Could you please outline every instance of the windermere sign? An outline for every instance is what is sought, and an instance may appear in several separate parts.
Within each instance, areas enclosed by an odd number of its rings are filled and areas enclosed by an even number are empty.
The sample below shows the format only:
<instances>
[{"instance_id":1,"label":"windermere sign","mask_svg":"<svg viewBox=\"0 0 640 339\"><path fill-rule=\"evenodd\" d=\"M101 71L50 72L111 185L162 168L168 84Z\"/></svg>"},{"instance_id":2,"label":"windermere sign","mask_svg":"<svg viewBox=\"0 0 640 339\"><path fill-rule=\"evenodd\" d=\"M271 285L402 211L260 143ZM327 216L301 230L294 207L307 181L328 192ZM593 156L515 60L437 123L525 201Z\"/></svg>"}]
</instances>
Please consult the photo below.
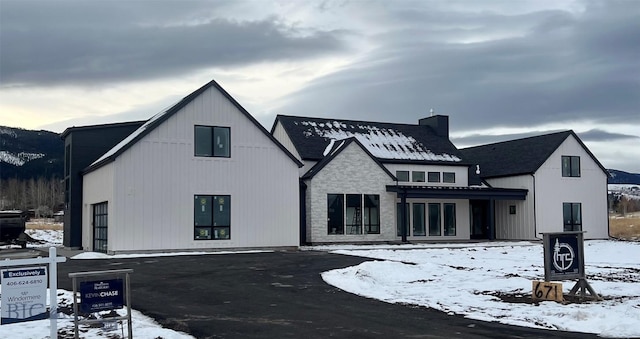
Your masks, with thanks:
<instances>
[{"instance_id":1,"label":"windermere sign","mask_svg":"<svg viewBox=\"0 0 640 339\"><path fill-rule=\"evenodd\" d=\"M2 293L1 324L8 324L36 320L46 319L49 314L46 307L47 289L47 272L45 267L32 267L23 269L5 270L2 271Z\"/></svg>"}]
</instances>

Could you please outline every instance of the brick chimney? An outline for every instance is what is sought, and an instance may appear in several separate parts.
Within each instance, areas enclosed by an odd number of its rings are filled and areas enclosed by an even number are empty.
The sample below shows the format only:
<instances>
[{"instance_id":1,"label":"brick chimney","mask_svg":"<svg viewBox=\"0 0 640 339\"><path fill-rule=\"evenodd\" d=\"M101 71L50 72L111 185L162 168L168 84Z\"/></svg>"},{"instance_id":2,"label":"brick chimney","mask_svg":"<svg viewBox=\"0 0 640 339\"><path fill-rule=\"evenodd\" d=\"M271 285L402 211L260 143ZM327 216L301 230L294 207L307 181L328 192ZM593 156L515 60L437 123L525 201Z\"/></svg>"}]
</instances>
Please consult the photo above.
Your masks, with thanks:
<instances>
[{"instance_id":1,"label":"brick chimney","mask_svg":"<svg viewBox=\"0 0 640 339\"><path fill-rule=\"evenodd\" d=\"M427 126L431 127L435 131L436 135L449 139L449 117L446 115L434 115L432 108L430 117L424 118L419 120L419 125Z\"/></svg>"}]
</instances>

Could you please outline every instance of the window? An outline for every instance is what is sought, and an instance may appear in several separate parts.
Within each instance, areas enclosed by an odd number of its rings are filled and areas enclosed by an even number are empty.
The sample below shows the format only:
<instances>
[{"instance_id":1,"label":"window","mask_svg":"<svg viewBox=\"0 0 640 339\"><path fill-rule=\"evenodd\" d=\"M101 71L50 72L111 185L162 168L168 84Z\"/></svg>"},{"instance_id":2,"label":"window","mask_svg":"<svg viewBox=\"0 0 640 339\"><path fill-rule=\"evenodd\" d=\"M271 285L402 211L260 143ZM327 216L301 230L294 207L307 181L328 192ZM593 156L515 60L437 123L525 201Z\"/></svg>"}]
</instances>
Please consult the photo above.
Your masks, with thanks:
<instances>
[{"instance_id":1,"label":"window","mask_svg":"<svg viewBox=\"0 0 640 339\"><path fill-rule=\"evenodd\" d=\"M440 172L428 172L428 182L440 182Z\"/></svg>"},{"instance_id":2,"label":"window","mask_svg":"<svg viewBox=\"0 0 640 339\"><path fill-rule=\"evenodd\" d=\"M328 230L328 234L344 234L344 214L343 210L344 206L344 194L327 194L327 204L328 208L327 212Z\"/></svg>"},{"instance_id":3,"label":"window","mask_svg":"<svg viewBox=\"0 0 640 339\"><path fill-rule=\"evenodd\" d=\"M423 171L413 171L412 174L412 181L415 182L425 182L425 172Z\"/></svg>"},{"instance_id":4,"label":"window","mask_svg":"<svg viewBox=\"0 0 640 339\"><path fill-rule=\"evenodd\" d=\"M453 203L443 203L444 214L444 236L456 236L456 205Z\"/></svg>"},{"instance_id":5,"label":"window","mask_svg":"<svg viewBox=\"0 0 640 339\"><path fill-rule=\"evenodd\" d=\"M425 203L413 203L413 236L426 236L425 227Z\"/></svg>"},{"instance_id":6,"label":"window","mask_svg":"<svg viewBox=\"0 0 640 339\"><path fill-rule=\"evenodd\" d=\"M409 180L409 171L396 171L396 177L398 182L408 182Z\"/></svg>"},{"instance_id":7,"label":"window","mask_svg":"<svg viewBox=\"0 0 640 339\"><path fill-rule=\"evenodd\" d=\"M230 195L194 195L194 240L221 240L230 239Z\"/></svg>"},{"instance_id":8,"label":"window","mask_svg":"<svg viewBox=\"0 0 640 339\"><path fill-rule=\"evenodd\" d=\"M361 202L362 196L358 194L346 194L346 218L347 234L362 234L362 217Z\"/></svg>"},{"instance_id":9,"label":"window","mask_svg":"<svg viewBox=\"0 0 640 339\"><path fill-rule=\"evenodd\" d=\"M364 230L366 234L380 234L380 200L379 195L364 195Z\"/></svg>"},{"instance_id":10,"label":"window","mask_svg":"<svg viewBox=\"0 0 640 339\"><path fill-rule=\"evenodd\" d=\"M230 157L230 127L195 126L195 156L210 157Z\"/></svg>"},{"instance_id":11,"label":"window","mask_svg":"<svg viewBox=\"0 0 640 339\"><path fill-rule=\"evenodd\" d=\"M562 177L580 177L580 156L562 156Z\"/></svg>"},{"instance_id":12,"label":"window","mask_svg":"<svg viewBox=\"0 0 640 339\"><path fill-rule=\"evenodd\" d=\"M402 236L403 215L402 214L402 205L401 203L397 203L397 236ZM404 214L405 212L406 228L406 235L409 236L410 234L410 213L409 204L406 204L405 207Z\"/></svg>"},{"instance_id":13,"label":"window","mask_svg":"<svg viewBox=\"0 0 640 339\"><path fill-rule=\"evenodd\" d=\"M509 205L509 214L511 215L515 215L516 213L516 206L514 205Z\"/></svg>"},{"instance_id":14,"label":"window","mask_svg":"<svg viewBox=\"0 0 640 339\"><path fill-rule=\"evenodd\" d=\"M565 232L570 231L582 231L581 212L581 203L563 203L563 208L564 230Z\"/></svg>"},{"instance_id":15,"label":"window","mask_svg":"<svg viewBox=\"0 0 640 339\"><path fill-rule=\"evenodd\" d=\"M107 243L108 243L108 202L101 202L103 203L94 204L92 205L93 209L93 232L94 230L93 239L93 251L99 252L106 253L108 249Z\"/></svg>"},{"instance_id":16,"label":"window","mask_svg":"<svg viewBox=\"0 0 640 339\"><path fill-rule=\"evenodd\" d=\"M443 172L443 182L446 183L455 183L455 173L453 172Z\"/></svg>"},{"instance_id":17,"label":"window","mask_svg":"<svg viewBox=\"0 0 640 339\"><path fill-rule=\"evenodd\" d=\"M429 236L441 236L440 217L440 203L428 203L429 221Z\"/></svg>"}]
</instances>

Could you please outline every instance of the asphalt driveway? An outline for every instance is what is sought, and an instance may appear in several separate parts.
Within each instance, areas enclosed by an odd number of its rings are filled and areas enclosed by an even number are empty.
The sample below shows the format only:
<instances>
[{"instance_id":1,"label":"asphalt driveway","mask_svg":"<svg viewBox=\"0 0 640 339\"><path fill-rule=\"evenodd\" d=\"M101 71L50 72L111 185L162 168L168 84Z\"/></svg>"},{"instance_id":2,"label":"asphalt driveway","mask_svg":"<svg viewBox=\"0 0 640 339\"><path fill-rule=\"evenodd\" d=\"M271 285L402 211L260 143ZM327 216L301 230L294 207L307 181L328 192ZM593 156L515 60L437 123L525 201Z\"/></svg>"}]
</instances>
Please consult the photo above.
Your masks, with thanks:
<instances>
[{"instance_id":1,"label":"asphalt driveway","mask_svg":"<svg viewBox=\"0 0 640 339\"><path fill-rule=\"evenodd\" d=\"M134 270L131 282L132 306L167 327L186 332L198 338L461 338L597 338L586 334L539 330L475 321L426 308L385 303L344 292L325 283L319 273L332 269L356 265L368 259L311 251L279 251L262 253L163 257L101 260L70 260L59 265L59 287L72 290L71 281L66 275L71 272L104 270L130 268Z\"/></svg>"}]
</instances>

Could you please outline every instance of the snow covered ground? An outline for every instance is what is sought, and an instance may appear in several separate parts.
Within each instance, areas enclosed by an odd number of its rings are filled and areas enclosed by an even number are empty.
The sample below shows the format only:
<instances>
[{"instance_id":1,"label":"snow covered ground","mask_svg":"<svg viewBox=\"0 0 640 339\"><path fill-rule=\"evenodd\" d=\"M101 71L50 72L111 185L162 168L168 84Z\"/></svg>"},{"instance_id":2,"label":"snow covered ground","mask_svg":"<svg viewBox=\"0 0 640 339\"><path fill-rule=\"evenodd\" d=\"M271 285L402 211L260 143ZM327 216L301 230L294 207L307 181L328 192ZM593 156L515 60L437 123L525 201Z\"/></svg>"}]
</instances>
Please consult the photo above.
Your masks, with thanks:
<instances>
[{"instance_id":1,"label":"snow covered ground","mask_svg":"<svg viewBox=\"0 0 640 339\"><path fill-rule=\"evenodd\" d=\"M391 246L329 246L315 249L329 250L333 253L379 259L355 266L326 272L321 275L326 282L350 293L391 303L400 303L430 307L451 314L460 314L473 319L523 326L570 331L595 333L605 337L640 337L640 242L602 241L585 241L585 266L587 280L605 300L562 304L548 301L536 303L531 303L532 281L545 279L542 244L525 242ZM575 283L566 280L563 284L564 294L568 293Z\"/></svg>"},{"instance_id":2,"label":"snow covered ground","mask_svg":"<svg viewBox=\"0 0 640 339\"><path fill-rule=\"evenodd\" d=\"M355 266L326 272L321 277L328 283L349 292L387 302L426 306L452 314L461 314L470 318L487 321L494 321L521 326L595 333L605 337L640 337L640 242L586 241L585 254L587 278L598 293L604 297L603 301L561 304L553 302L531 303L530 298L533 280L544 280L543 251L541 244L528 242L501 242L440 244L388 245L340 245L307 247L302 250L321 250L335 253L378 259ZM166 329L135 310L133 314L134 337L143 338L193 338L186 334ZM44 320L0 326L0 339L8 338L48 338L49 320ZM63 338L72 338L73 320L70 312L71 292L59 290L58 297L60 321L58 327ZM60 246L62 241L62 231L40 230L27 230L33 238L42 240L42 244L30 244L29 247ZM177 253L108 256L104 254L88 253L79 254L73 259L121 258L143 256L212 254L223 254L227 252ZM123 329L106 333L100 328L85 327L83 338L117 338ZM563 286L565 295L573 285L574 281L564 281Z\"/></svg>"}]
</instances>

